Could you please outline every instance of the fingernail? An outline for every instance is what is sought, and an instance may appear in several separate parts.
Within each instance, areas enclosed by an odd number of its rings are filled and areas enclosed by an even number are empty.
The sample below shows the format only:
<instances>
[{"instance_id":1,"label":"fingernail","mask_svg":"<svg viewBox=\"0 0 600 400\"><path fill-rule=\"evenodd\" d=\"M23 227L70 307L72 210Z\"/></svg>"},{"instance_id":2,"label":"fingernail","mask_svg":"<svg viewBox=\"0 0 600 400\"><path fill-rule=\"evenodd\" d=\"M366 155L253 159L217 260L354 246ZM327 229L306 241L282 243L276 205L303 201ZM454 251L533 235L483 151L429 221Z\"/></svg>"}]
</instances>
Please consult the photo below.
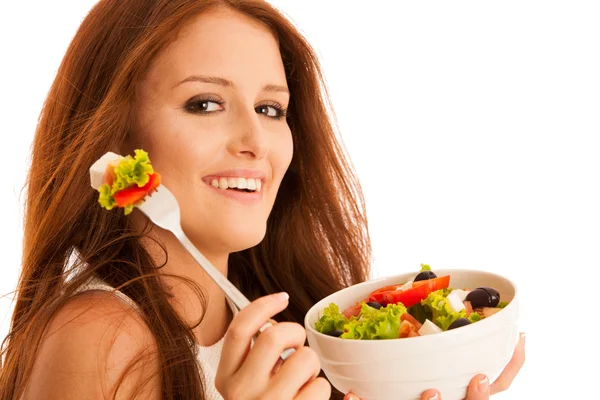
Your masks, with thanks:
<instances>
[{"instance_id":1,"label":"fingernail","mask_svg":"<svg viewBox=\"0 0 600 400\"><path fill-rule=\"evenodd\" d=\"M275 295L275 300L279 302L284 302L288 300L289 298L289 294L286 292L280 292Z\"/></svg>"},{"instance_id":2,"label":"fingernail","mask_svg":"<svg viewBox=\"0 0 600 400\"><path fill-rule=\"evenodd\" d=\"M346 400L360 400L360 398L353 394L350 393L346 396Z\"/></svg>"},{"instance_id":3,"label":"fingernail","mask_svg":"<svg viewBox=\"0 0 600 400\"><path fill-rule=\"evenodd\" d=\"M269 322L266 322L266 323L262 325L259 329L260 334L261 333L268 328L273 326L273 324Z\"/></svg>"},{"instance_id":4,"label":"fingernail","mask_svg":"<svg viewBox=\"0 0 600 400\"><path fill-rule=\"evenodd\" d=\"M479 379L478 386L479 392L483 392L483 393L487 392L489 383L487 376L480 380Z\"/></svg>"},{"instance_id":5,"label":"fingernail","mask_svg":"<svg viewBox=\"0 0 600 400\"><path fill-rule=\"evenodd\" d=\"M524 343L526 339L526 334L525 332L521 332L520 334L520 338Z\"/></svg>"},{"instance_id":6,"label":"fingernail","mask_svg":"<svg viewBox=\"0 0 600 400\"><path fill-rule=\"evenodd\" d=\"M434 395L428 398L428 400L438 400L439 398L438 393L435 393Z\"/></svg>"}]
</instances>

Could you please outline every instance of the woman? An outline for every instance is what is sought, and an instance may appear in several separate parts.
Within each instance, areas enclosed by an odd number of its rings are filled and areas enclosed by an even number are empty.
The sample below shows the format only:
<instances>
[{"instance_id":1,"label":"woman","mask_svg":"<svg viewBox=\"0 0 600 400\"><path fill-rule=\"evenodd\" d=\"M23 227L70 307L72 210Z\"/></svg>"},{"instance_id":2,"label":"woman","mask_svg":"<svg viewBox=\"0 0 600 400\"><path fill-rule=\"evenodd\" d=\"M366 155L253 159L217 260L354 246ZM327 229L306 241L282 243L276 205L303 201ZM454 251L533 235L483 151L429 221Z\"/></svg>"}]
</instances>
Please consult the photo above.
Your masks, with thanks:
<instances>
[{"instance_id":1,"label":"woman","mask_svg":"<svg viewBox=\"0 0 600 400\"><path fill-rule=\"evenodd\" d=\"M28 181L23 266L11 330L4 347L5 357L0 376L0 399L138 398L143 399L330 399L331 385L321 376L318 358L305 344L305 332L300 324L307 310L323 296L369 278L370 245L361 189L336 138L327 111L326 95L316 55L294 27L269 5L260 1L166 0L102 0L86 17L70 46L51 89L36 132ZM153 225L138 210L127 216L117 210L102 210L89 183L88 169L106 150L131 155L136 148L147 150L156 169L179 201L183 228L196 246L254 302L236 315L223 294L170 234ZM250 348L251 337L268 318L282 322L269 327ZM282 366L277 362L278 354L287 346L298 349ZM504 379L509 383L520 366L515 362ZM487 398L487 386L481 394L473 390L469 398ZM427 391L423 398L438 396L435 391Z\"/></svg>"}]
</instances>

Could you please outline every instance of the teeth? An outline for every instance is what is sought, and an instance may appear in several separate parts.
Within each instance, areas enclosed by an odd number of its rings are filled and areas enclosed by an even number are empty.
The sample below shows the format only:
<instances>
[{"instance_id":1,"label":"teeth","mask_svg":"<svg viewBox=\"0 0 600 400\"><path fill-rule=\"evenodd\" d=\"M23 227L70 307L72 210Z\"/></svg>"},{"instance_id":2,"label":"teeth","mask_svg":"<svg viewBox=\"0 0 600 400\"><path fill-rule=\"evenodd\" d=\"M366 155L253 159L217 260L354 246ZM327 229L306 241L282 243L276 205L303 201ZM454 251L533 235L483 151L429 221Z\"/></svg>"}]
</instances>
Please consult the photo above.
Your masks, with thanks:
<instances>
[{"instance_id":1,"label":"teeth","mask_svg":"<svg viewBox=\"0 0 600 400\"><path fill-rule=\"evenodd\" d=\"M257 178L256 179L252 178L225 177L217 178L211 180L211 185L214 187L219 188L224 190L229 189L237 188L238 189L246 189L251 191L260 192L262 188L262 183L261 179Z\"/></svg>"},{"instance_id":2,"label":"teeth","mask_svg":"<svg viewBox=\"0 0 600 400\"><path fill-rule=\"evenodd\" d=\"M228 188L228 182L226 178L220 178L219 183L219 188L224 190Z\"/></svg>"}]
</instances>

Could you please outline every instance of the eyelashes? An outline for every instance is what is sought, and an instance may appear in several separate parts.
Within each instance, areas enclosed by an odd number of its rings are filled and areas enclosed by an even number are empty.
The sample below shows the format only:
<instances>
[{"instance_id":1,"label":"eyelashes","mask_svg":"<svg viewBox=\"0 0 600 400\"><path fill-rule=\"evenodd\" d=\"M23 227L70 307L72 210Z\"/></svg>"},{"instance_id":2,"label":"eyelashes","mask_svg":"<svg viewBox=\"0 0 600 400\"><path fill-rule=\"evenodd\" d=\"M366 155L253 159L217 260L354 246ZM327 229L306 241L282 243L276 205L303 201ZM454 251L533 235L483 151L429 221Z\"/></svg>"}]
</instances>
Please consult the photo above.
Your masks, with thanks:
<instances>
[{"instance_id":1,"label":"eyelashes","mask_svg":"<svg viewBox=\"0 0 600 400\"><path fill-rule=\"evenodd\" d=\"M206 116L211 115L225 111L224 108L225 102L215 97L208 96L206 97L197 97L188 101L184 107L187 112L194 114ZM288 116L288 110L278 103L273 101L269 102L265 102L255 107L254 109L257 113L265 115L268 118L275 120L280 120Z\"/></svg>"}]
</instances>

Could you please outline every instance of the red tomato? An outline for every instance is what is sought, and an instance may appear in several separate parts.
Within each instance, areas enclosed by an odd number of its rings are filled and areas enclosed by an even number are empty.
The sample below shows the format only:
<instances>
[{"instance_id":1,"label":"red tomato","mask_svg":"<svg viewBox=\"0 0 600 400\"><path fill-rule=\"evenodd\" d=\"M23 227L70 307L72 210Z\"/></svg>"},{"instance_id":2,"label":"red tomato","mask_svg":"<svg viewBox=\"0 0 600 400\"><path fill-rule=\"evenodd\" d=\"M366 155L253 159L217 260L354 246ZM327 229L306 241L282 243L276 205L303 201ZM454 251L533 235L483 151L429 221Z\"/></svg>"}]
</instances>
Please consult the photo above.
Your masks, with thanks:
<instances>
[{"instance_id":1,"label":"red tomato","mask_svg":"<svg viewBox=\"0 0 600 400\"><path fill-rule=\"evenodd\" d=\"M383 301L383 293L390 291L394 291L403 286L403 284L395 284L397 285L392 285L386 286L372 292L369 296L369 301L382 303L380 302Z\"/></svg>"},{"instance_id":2,"label":"red tomato","mask_svg":"<svg viewBox=\"0 0 600 400\"><path fill-rule=\"evenodd\" d=\"M422 326L422 324L411 315L407 312L401 315L401 321L407 321L414 325L417 330L421 328Z\"/></svg>"},{"instance_id":3,"label":"red tomato","mask_svg":"<svg viewBox=\"0 0 600 400\"><path fill-rule=\"evenodd\" d=\"M421 285L402 291L398 290L394 291L390 291L383 293L383 304L395 303L401 303L407 308L412 306L420 302L426 298L431 291L429 285Z\"/></svg>"},{"instance_id":4,"label":"red tomato","mask_svg":"<svg viewBox=\"0 0 600 400\"><path fill-rule=\"evenodd\" d=\"M161 177L159 173L154 173L149 175L149 180L147 184L142 187L135 185L119 191L114 194L115 201L116 201L119 207L124 207L128 205L136 204L142 200L143 200L145 196L151 193L159 186L161 181Z\"/></svg>"},{"instance_id":5,"label":"red tomato","mask_svg":"<svg viewBox=\"0 0 600 400\"><path fill-rule=\"evenodd\" d=\"M427 284L430 288L431 292L447 288L449 287L450 279L450 275L444 276L432 279L414 282L413 283L413 287L422 285Z\"/></svg>"},{"instance_id":6,"label":"red tomato","mask_svg":"<svg viewBox=\"0 0 600 400\"><path fill-rule=\"evenodd\" d=\"M103 177L102 183L111 186L116 178L116 174L114 170L115 167L113 165L109 164L106 168Z\"/></svg>"},{"instance_id":7,"label":"red tomato","mask_svg":"<svg viewBox=\"0 0 600 400\"><path fill-rule=\"evenodd\" d=\"M358 316L360 313L362 306L362 302L357 302L356 304L349 307L342 312L342 314L349 318L352 316ZM362 300L365 302L369 302L371 300L367 299Z\"/></svg>"},{"instance_id":8,"label":"red tomato","mask_svg":"<svg viewBox=\"0 0 600 400\"><path fill-rule=\"evenodd\" d=\"M400 323L399 330L399 338L404 338L409 337L420 336L417 329L413 324L406 320L405 320Z\"/></svg>"}]
</instances>

